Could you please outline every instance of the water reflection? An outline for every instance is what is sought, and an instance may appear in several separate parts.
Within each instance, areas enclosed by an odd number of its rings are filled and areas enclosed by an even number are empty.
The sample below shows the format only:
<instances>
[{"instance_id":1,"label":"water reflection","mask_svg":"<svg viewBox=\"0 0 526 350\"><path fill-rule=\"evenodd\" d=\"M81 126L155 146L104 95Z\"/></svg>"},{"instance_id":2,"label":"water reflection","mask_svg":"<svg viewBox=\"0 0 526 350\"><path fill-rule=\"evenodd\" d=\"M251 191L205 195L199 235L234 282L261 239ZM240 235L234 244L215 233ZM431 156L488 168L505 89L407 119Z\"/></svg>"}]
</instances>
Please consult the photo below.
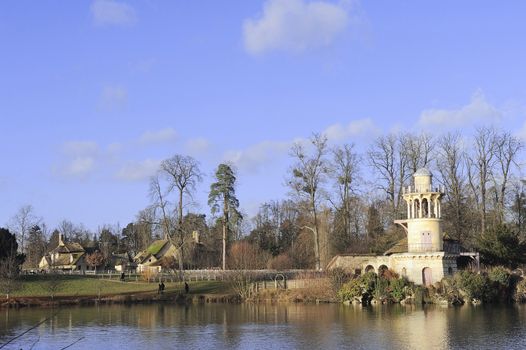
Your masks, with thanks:
<instances>
[{"instance_id":1,"label":"water reflection","mask_svg":"<svg viewBox=\"0 0 526 350\"><path fill-rule=\"evenodd\" d=\"M506 348L515 349L526 348L525 310L524 306L499 306L448 308L433 307L425 308L394 306L372 306L366 308L340 305L264 304L223 305L219 304L180 306L178 305L124 305L63 308L56 315L52 309L40 309L0 310L0 344L46 318L50 319L13 343L12 349L28 349L36 340L35 349L54 349L63 347L82 337L86 337L72 348L86 348L167 349L228 348L275 349L318 348L391 349Z\"/></svg>"}]
</instances>

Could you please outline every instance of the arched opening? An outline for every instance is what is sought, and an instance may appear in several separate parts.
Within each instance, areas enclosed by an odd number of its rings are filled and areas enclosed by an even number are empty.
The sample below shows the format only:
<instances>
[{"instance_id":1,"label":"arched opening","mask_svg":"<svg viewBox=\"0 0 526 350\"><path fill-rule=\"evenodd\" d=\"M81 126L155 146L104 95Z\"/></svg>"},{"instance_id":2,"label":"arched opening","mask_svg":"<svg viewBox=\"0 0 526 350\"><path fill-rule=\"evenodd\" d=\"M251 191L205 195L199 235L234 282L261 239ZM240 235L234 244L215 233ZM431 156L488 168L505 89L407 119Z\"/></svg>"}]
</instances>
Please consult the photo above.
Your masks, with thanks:
<instances>
[{"instance_id":1,"label":"arched opening","mask_svg":"<svg viewBox=\"0 0 526 350\"><path fill-rule=\"evenodd\" d=\"M448 275L452 275L453 274L453 270L452 267L448 267Z\"/></svg>"},{"instance_id":2,"label":"arched opening","mask_svg":"<svg viewBox=\"0 0 526 350\"><path fill-rule=\"evenodd\" d=\"M429 211L429 204L427 199L425 198L423 199L422 200L422 217L428 217Z\"/></svg>"},{"instance_id":3,"label":"arched opening","mask_svg":"<svg viewBox=\"0 0 526 350\"><path fill-rule=\"evenodd\" d=\"M374 268L372 265L367 265L365 269L366 274L367 273L370 272L374 272L375 269Z\"/></svg>"},{"instance_id":4,"label":"arched opening","mask_svg":"<svg viewBox=\"0 0 526 350\"><path fill-rule=\"evenodd\" d=\"M414 211L413 218L419 218L420 216L420 201L417 199L415 199L414 202Z\"/></svg>"},{"instance_id":5,"label":"arched opening","mask_svg":"<svg viewBox=\"0 0 526 350\"><path fill-rule=\"evenodd\" d=\"M431 268L427 267L425 267L422 271L422 281L423 285L428 286L433 285L432 272Z\"/></svg>"},{"instance_id":6,"label":"arched opening","mask_svg":"<svg viewBox=\"0 0 526 350\"><path fill-rule=\"evenodd\" d=\"M401 273L403 277L407 277L407 271L405 267L403 267L401 271Z\"/></svg>"},{"instance_id":7,"label":"arched opening","mask_svg":"<svg viewBox=\"0 0 526 350\"><path fill-rule=\"evenodd\" d=\"M388 271L388 267L385 265L381 265L380 267L379 265L378 272L378 276L380 277L384 276L384 274Z\"/></svg>"}]
</instances>

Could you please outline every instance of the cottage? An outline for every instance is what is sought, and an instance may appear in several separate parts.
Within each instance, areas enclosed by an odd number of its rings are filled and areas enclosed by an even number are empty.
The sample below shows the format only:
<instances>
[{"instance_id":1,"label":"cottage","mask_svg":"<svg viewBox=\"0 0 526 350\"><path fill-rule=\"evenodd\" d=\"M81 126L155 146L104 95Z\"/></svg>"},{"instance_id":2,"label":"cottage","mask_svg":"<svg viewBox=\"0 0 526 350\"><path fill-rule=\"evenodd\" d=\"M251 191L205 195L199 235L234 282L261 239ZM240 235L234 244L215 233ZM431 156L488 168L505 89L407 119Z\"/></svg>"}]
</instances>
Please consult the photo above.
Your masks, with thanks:
<instances>
[{"instance_id":1,"label":"cottage","mask_svg":"<svg viewBox=\"0 0 526 350\"><path fill-rule=\"evenodd\" d=\"M63 242L62 234L59 234L59 239L58 246L43 256L38 265L41 270L51 270L74 271L81 271L83 272L87 270L86 260L85 262L86 250L78 243Z\"/></svg>"},{"instance_id":2,"label":"cottage","mask_svg":"<svg viewBox=\"0 0 526 350\"><path fill-rule=\"evenodd\" d=\"M176 246L167 239L155 240L146 250L140 252L135 256L134 260L137 265L137 271L140 272L144 271L148 269L154 269L160 272L162 268L163 261L167 261L168 259L172 259L178 254L178 250Z\"/></svg>"}]
</instances>

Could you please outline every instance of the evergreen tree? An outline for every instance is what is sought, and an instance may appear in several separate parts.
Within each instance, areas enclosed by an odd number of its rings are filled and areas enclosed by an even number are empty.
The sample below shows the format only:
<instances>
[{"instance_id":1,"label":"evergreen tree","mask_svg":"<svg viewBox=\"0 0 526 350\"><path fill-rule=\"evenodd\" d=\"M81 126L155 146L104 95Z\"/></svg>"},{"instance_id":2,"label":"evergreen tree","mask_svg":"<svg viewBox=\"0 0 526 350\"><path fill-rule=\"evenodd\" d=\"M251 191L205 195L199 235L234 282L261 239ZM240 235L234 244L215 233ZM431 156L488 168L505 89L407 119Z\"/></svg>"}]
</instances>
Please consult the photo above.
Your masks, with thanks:
<instances>
[{"instance_id":1,"label":"evergreen tree","mask_svg":"<svg viewBox=\"0 0 526 350\"><path fill-rule=\"evenodd\" d=\"M514 268L523 263L526 262L526 242L522 241L521 240L517 232L511 229L510 226L503 224L498 224L485 232L478 238L478 248L481 255L482 262L488 265L503 265L512 268Z\"/></svg>"},{"instance_id":2,"label":"evergreen tree","mask_svg":"<svg viewBox=\"0 0 526 350\"><path fill-rule=\"evenodd\" d=\"M234 225L238 223L243 218L238 209L240 205L235 193L235 184L236 178L234 172L230 166L226 164L220 164L215 174L215 182L211 184L208 203L211 207L212 214L214 215L222 210L222 255L222 267L224 271L226 268L226 249L227 239Z\"/></svg>"}]
</instances>

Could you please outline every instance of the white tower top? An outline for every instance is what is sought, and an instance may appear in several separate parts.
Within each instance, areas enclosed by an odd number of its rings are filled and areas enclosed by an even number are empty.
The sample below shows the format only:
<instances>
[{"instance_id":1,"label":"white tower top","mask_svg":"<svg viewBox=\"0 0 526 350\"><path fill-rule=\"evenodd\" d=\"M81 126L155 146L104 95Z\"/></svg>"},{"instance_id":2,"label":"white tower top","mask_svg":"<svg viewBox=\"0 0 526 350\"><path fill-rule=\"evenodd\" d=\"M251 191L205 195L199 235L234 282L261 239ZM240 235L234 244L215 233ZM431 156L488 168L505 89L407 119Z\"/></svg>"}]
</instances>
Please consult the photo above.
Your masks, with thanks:
<instances>
[{"instance_id":1,"label":"white tower top","mask_svg":"<svg viewBox=\"0 0 526 350\"><path fill-rule=\"evenodd\" d=\"M441 212L441 198L443 193L438 187L433 189L432 180L432 174L427 168L420 168L413 175L414 185L404 188L403 197L407 204L407 220L397 220L396 222L400 224L406 229L408 236L408 251L413 252L442 251Z\"/></svg>"}]
</instances>

